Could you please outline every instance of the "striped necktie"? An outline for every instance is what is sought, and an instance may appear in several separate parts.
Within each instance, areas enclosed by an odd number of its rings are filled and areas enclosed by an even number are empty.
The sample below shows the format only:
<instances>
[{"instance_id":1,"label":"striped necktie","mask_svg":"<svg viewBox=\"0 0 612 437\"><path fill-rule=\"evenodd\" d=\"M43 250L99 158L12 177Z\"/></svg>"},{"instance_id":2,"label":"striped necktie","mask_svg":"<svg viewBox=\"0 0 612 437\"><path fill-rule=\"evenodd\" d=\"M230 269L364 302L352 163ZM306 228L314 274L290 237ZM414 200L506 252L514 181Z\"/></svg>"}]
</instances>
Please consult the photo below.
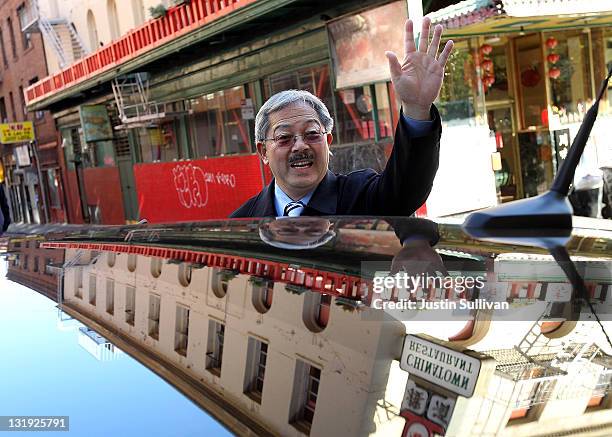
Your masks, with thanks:
<instances>
[{"instance_id":1,"label":"striped necktie","mask_svg":"<svg viewBox=\"0 0 612 437\"><path fill-rule=\"evenodd\" d=\"M283 216L297 217L301 215L302 210L303 210L305 205L300 201L294 201L287 203L284 209Z\"/></svg>"}]
</instances>

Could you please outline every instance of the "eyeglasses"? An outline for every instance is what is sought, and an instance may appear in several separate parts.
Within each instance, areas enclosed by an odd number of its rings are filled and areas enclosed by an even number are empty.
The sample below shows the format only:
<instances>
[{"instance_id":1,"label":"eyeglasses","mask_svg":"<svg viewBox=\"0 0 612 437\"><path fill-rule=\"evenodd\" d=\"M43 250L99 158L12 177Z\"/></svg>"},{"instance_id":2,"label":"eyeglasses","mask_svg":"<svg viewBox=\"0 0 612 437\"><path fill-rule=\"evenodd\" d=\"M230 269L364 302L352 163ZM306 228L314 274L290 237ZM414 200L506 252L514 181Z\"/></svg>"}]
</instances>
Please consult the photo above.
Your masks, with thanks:
<instances>
[{"instance_id":1,"label":"eyeglasses","mask_svg":"<svg viewBox=\"0 0 612 437\"><path fill-rule=\"evenodd\" d=\"M327 133L327 132L310 131L305 133L301 135L279 134L272 138L264 138L265 141L273 141L277 147L283 148L292 146L296 142L298 137L301 137L306 144L313 145L319 144Z\"/></svg>"}]
</instances>

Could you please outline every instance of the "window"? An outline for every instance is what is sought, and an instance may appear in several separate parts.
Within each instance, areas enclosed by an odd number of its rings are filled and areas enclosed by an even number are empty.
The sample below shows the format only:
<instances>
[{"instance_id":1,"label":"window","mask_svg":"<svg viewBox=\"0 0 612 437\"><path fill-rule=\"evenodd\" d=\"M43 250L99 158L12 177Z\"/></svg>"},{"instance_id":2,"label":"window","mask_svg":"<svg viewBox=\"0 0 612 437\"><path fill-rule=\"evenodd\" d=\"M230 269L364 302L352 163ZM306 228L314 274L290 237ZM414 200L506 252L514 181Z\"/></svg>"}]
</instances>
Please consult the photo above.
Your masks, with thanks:
<instances>
[{"instance_id":1,"label":"window","mask_svg":"<svg viewBox=\"0 0 612 437\"><path fill-rule=\"evenodd\" d=\"M2 57L3 63L5 67L8 67L8 59L5 46L3 32L0 25L0 49L2 53Z\"/></svg>"},{"instance_id":2,"label":"window","mask_svg":"<svg viewBox=\"0 0 612 437\"><path fill-rule=\"evenodd\" d=\"M206 368L212 373L218 376L221 374L222 363L225 331L225 327L222 323L212 320L209 321L208 342L207 347Z\"/></svg>"},{"instance_id":3,"label":"window","mask_svg":"<svg viewBox=\"0 0 612 437\"><path fill-rule=\"evenodd\" d=\"M120 36L120 32L118 15L115 0L107 0L107 11L110 31L112 40L116 40Z\"/></svg>"},{"instance_id":4,"label":"window","mask_svg":"<svg viewBox=\"0 0 612 437\"><path fill-rule=\"evenodd\" d=\"M74 284L75 284L74 294L76 298L82 299L83 293L83 272L82 267L76 267L75 270L75 280Z\"/></svg>"},{"instance_id":5,"label":"window","mask_svg":"<svg viewBox=\"0 0 612 437\"><path fill-rule=\"evenodd\" d=\"M127 324L134 326L135 322L135 288L132 286L126 286L126 297L125 316L125 320Z\"/></svg>"},{"instance_id":6,"label":"window","mask_svg":"<svg viewBox=\"0 0 612 437\"><path fill-rule=\"evenodd\" d=\"M49 169L42 172L47 175L47 185L49 196L49 203L51 208L61 208L61 204L59 192L59 180L58 182L59 174L56 169Z\"/></svg>"},{"instance_id":7,"label":"window","mask_svg":"<svg viewBox=\"0 0 612 437\"><path fill-rule=\"evenodd\" d=\"M298 359L296 365L296 372L294 382L294 390L291 403L291 411L293 416L291 420L295 427L304 433L308 434L314 419L322 370Z\"/></svg>"},{"instance_id":8,"label":"window","mask_svg":"<svg viewBox=\"0 0 612 437\"><path fill-rule=\"evenodd\" d=\"M159 331L160 313L160 309L161 297L157 295L151 294L149 297L149 304L148 327L148 335L157 340L159 339Z\"/></svg>"},{"instance_id":9,"label":"window","mask_svg":"<svg viewBox=\"0 0 612 437\"><path fill-rule=\"evenodd\" d=\"M39 110L35 111L35 117L36 121L40 121L40 120L44 119L45 113L45 111L42 111ZM28 86L30 86L38 82L38 76L34 76L33 78L28 81ZM25 103L24 106L24 111L26 110L25 107Z\"/></svg>"},{"instance_id":10,"label":"window","mask_svg":"<svg viewBox=\"0 0 612 437\"><path fill-rule=\"evenodd\" d=\"M552 112L551 117L557 117L561 124L577 122L583 119L586 112L589 108L593 98L591 84L589 45L589 36L580 30L544 34L543 39L554 38L557 42L557 46L553 49L546 49L547 57L554 55L558 58L553 65L549 61L548 75L552 104Z\"/></svg>"},{"instance_id":11,"label":"window","mask_svg":"<svg viewBox=\"0 0 612 437\"><path fill-rule=\"evenodd\" d=\"M12 121L15 122L17 121L15 104L12 92L9 92L9 100L11 107L11 109Z\"/></svg>"},{"instance_id":12,"label":"window","mask_svg":"<svg viewBox=\"0 0 612 437\"><path fill-rule=\"evenodd\" d=\"M327 326L329 319L332 296L327 294L321 294L320 299L317 311L317 322L319 326L323 328Z\"/></svg>"},{"instance_id":13,"label":"window","mask_svg":"<svg viewBox=\"0 0 612 437\"><path fill-rule=\"evenodd\" d=\"M151 274L154 278L158 278L161 274L163 262L163 258L154 257L152 258L151 259Z\"/></svg>"},{"instance_id":14,"label":"window","mask_svg":"<svg viewBox=\"0 0 612 437\"><path fill-rule=\"evenodd\" d=\"M522 385L519 389L517 397L514 403L512 412L509 419L511 421L518 419L536 419L537 411L533 408L536 406L544 403L547 401L554 386L554 380L550 380L535 382L532 380L524 380L517 383Z\"/></svg>"},{"instance_id":15,"label":"window","mask_svg":"<svg viewBox=\"0 0 612 437\"><path fill-rule=\"evenodd\" d=\"M114 252L110 252L110 251L106 253L107 265L112 268L113 267L114 267L116 262L116 258L117 254Z\"/></svg>"},{"instance_id":16,"label":"window","mask_svg":"<svg viewBox=\"0 0 612 437\"><path fill-rule=\"evenodd\" d=\"M17 13L19 20L21 28L22 36L22 41L24 50L28 49L32 45L31 41L31 37L29 33L23 30L29 23L29 19L25 5L26 4L21 4L17 9Z\"/></svg>"},{"instance_id":17,"label":"window","mask_svg":"<svg viewBox=\"0 0 612 437\"><path fill-rule=\"evenodd\" d=\"M242 111L242 103L246 102L247 97L244 86L239 86L211 93L191 100L190 104L193 112L189 117L196 156L217 156L223 154L252 153L251 138L252 124L248 121L251 117Z\"/></svg>"},{"instance_id":18,"label":"window","mask_svg":"<svg viewBox=\"0 0 612 437\"><path fill-rule=\"evenodd\" d=\"M12 20L11 21L11 17L7 17L7 24L9 32L9 36L12 50L13 56L16 60L17 54L15 38Z\"/></svg>"},{"instance_id":19,"label":"window","mask_svg":"<svg viewBox=\"0 0 612 437\"><path fill-rule=\"evenodd\" d=\"M140 146L141 155L143 162L155 162L159 161L166 162L176 160L180 158L179 148L177 142L177 138L174 121L162 123L160 126L136 128L138 142Z\"/></svg>"},{"instance_id":20,"label":"window","mask_svg":"<svg viewBox=\"0 0 612 437\"><path fill-rule=\"evenodd\" d=\"M612 383L612 371L607 369L602 373L601 373L596 384L594 388L590 399L587 405L587 408L591 408L598 407L604 404L604 400L606 399L609 394Z\"/></svg>"},{"instance_id":21,"label":"window","mask_svg":"<svg viewBox=\"0 0 612 437\"><path fill-rule=\"evenodd\" d=\"M268 344L249 336L248 348L247 371L245 374L245 392L249 397L258 402L261 403L267 360L268 348Z\"/></svg>"},{"instance_id":22,"label":"window","mask_svg":"<svg viewBox=\"0 0 612 437\"><path fill-rule=\"evenodd\" d=\"M221 299L224 298L227 292L230 278L226 271L213 268L211 271L212 278L211 279L211 288L215 296Z\"/></svg>"},{"instance_id":23,"label":"window","mask_svg":"<svg viewBox=\"0 0 612 437\"><path fill-rule=\"evenodd\" d=\"M273 298L274 281L259 278L255 278L251 280L253 284L252 301L253 305L258 312L263 314L267 312L270 308L272 304Z\"/></svg>"},{"instance_id":24,"label":"window","mask_svg":"<svg viewBox=\"0 0 612 437\"><path fill-rule=\"evenodd\" d=\"M26 106L25 97L23 90L23 87L20 85L18 88L19 95L20 99L21 107L22 111L21 111L24 116L27 114L27 110Z\"/></svg>"},{"instance_id":25,"label":"window","mask_svg":"<svg viewBox=\"0 0 612 437\"><path fill-rule=\"evenodd\" d=\"M92 274L90 274L89 279L89 302L90 304L95 306L96 304L96 276Z\"/></svg>"},{"instance_id":26,"label":"window","mask_svg":"<svg viewBox=\"0 0 612 437\"><path fill-rule=\"evenodd\" d=\"M127 268L128 266L128 271L133 272L135 272L137 265L137 255L135 254L129 254L128 257L128 263Z\"/></svg>"},{"instance_id":27,"label":"window","mask_svg":"<svg viewBox=\"0 0 612 437\"><path fill-rule=\"evenodd\" d=\"M37 255L34 259L33 272L39 272L39 258Z\"/></svg>"},{"instance_id":28,"label":"window","mask_svg":"<svg viewBox=\"0 0 612 437\"><path fill-rule=\"evenodd\" d=\"M3 123L8 121L8 113L7 115L6 105L4 97L0 97L0 122L2 122Z\"/></svg>"},{"instance_id":29,"label":"window","mask_svg":"<svg viewBox=\"0 0 612 437\"><path fill-rule=\"evenodd\" d=\"M476 117L478 106L483 103L484 94L479 86L479 81L474 60L479 56L475 48L476 40L455 41L455 48L447 61L445 77L439 96L439 101L435 103L439 108L442 119L453 124L464 124L470 122ZM441 45L446 44L442 41Z\"/></svg>"},{"instance_id":30,"label":"window","mask_svg":"<svg viewBox=\"0 0 612 437\"><path fill-rule=\"evenodd\" d=\"M144 10L143 1L141 0L132 0L132 8L134 20L134 26L136 27L141 25L144 21Z\"/></svg>"},{"instance_id":31,"label":"window","mask_svg":"<svg viewBox=\"0 0 612 437\"><path fill-rule=\"evenodd\" d=\"M24 261L22 267L24 270L28 270L28 255L25 255L24 257Z\"/></svg>"},{"instance_id":32,"label":"window","mask_svg":"<svg viewBox=\"0 0 612 437\"><path fill-rule=\"evenodd\" d=\"M189 318L190 309L181 305L177 305L176 312L175 335L175 351L179 354L183 356L187 356L188 338Z\"/></svg>"},{"instance_id":33,"label":"window","mask_svg":"<svg viewBox=\"0 0 612 437\"><path fill-rule=\"evenodd\" d=\"M97 50L100 45L97 30L95 18L92 11L88 9L87 16L87 25L90 48L90 51L93 52Z\"/></svg>"},{"instance_id":34,"label":"window","mask_svg":"<svg viewBox=\"0 0 612 437\"><path fill-rule=\"evenodd\" d=\"M114 286L115 284L113 279L107 278L106 285L106 312L111 315L115 314L114 313Z\"/></svg>"},{"instance_id":35,"label":"window","mask_svg":"<svg viewBox=\"0 0 612 437\"><path fill-rule=\"evenodd\" d=\"M51 258L45 258L45 264L44 274L47 275L51 276L54 274L53 265L52 267L53 261L53 259Z\"/></svg>"}]
</instances>

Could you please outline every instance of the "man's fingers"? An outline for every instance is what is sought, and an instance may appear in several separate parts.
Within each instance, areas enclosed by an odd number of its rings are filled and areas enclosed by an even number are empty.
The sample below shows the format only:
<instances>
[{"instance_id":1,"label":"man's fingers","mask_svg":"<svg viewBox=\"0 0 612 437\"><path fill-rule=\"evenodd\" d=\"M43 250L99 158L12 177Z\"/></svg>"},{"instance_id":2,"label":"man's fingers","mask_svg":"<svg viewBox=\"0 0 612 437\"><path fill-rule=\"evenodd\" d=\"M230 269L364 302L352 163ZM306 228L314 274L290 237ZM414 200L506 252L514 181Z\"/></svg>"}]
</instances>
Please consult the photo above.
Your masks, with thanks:
<instances>
[{"instance_id":1,"label":"man's fingers","mask_svg":"<svg viewBox=\"0 0 612 437\"><path fill-rule=\"evenodd\" d=\"M405 36L404 45L405 53L405 57L410 53L416 51L416 45L415 47L413 28L413 24L412 20L408 19L405 24Z\"/></svg>"},{"instance_id":2,"label":"man's fingers","mask_svg":"<svg viewBox=\"0 0 612 437\"><path fill-rule=\"evenodd\" d=\"M453 40L448 40L450 41L447 41L438 59L443 68L444 68L447 62L454 45Z\"/></svg>"},{"instance_id":3,"label":"man's fingers","mask_svg":"<svg viewBox=\"0 0 612 437\"><path fill-rule=\"evenodd\" d=\"M429 40L429 36L430 28L431 21L429 17L425 17L423 20L421 34L419 38L419 45L418 50L423 53L427 52L427 48Z\"/></svg>"},{"instance_id":4,"label":"man's fingers","mask_svg":"<svg viewBox=\"0 0 612 437\"><path fill-rule=\"evenodd\" d=\"M385 52L385 54L388 59L389 63L389 67L392 79L394 79L399 76L401 76L401 66L397 57L395 53L390 51Z\"/></svg>"},{"instance_id":5,"label":"man's fingers","mask_svg":"<svg viewBox=\"0 0 612 437\"><path fill-rule=\"evenodd\" d=\"M432 40L430 45L429 46L427 53L435 59L438 53L442 30L443 29L441 25L436 25L434 29L434 32Z\"/></svg>"}]
</instances>

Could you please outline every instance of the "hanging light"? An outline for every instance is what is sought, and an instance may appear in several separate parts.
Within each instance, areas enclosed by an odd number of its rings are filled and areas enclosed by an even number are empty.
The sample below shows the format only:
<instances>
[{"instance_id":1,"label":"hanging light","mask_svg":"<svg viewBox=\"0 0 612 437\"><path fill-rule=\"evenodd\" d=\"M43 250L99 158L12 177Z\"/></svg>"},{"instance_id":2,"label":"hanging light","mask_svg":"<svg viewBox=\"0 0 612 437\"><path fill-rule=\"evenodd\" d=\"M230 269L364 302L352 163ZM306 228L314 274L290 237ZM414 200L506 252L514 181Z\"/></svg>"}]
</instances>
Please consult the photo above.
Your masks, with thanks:
<instances>
[{"instance_id":1,"label":"hanging light","mask_svg":"<svg viewBox=\"0 0 612 437\"><path fill-rule=\"evenodd\" d=\"M545 43L549 50L550 48L551 50L553 49L557 46L558 42L558 40L552 36L546 39Z\"/></svg>"},{"instance_id":2,"label":"hanging light","mask_svg":"<svg viewBox=\"0 0 612 437\"><path fill-rule=\"evenodd\" d=\"M561 73L560 69L556 67L553 67L549 69L548 74L549 78L554 79L556 79L560 77Z\"/></svg>"},{"instance_id":3,"label":"hanging light","mask_svg":"<svg viewBox=\"0 0 612 437\"><path fill-rule=\"evenodd\" d=\"M488 55L492 52L493 48L490 44L484 44L480 46L480 52L484 55Z\"/></svg>"},{"instance_id":4,"label":"hanging light","mask_svg":"<svg viewBox=\"0 0 612 437\"><path fill-rule=\"evenodd\" d=\"M556 53L551 53L547 55L547 61L552 64L554 64L560 59L560 55Z\"/></svg>"}]
</instances>

